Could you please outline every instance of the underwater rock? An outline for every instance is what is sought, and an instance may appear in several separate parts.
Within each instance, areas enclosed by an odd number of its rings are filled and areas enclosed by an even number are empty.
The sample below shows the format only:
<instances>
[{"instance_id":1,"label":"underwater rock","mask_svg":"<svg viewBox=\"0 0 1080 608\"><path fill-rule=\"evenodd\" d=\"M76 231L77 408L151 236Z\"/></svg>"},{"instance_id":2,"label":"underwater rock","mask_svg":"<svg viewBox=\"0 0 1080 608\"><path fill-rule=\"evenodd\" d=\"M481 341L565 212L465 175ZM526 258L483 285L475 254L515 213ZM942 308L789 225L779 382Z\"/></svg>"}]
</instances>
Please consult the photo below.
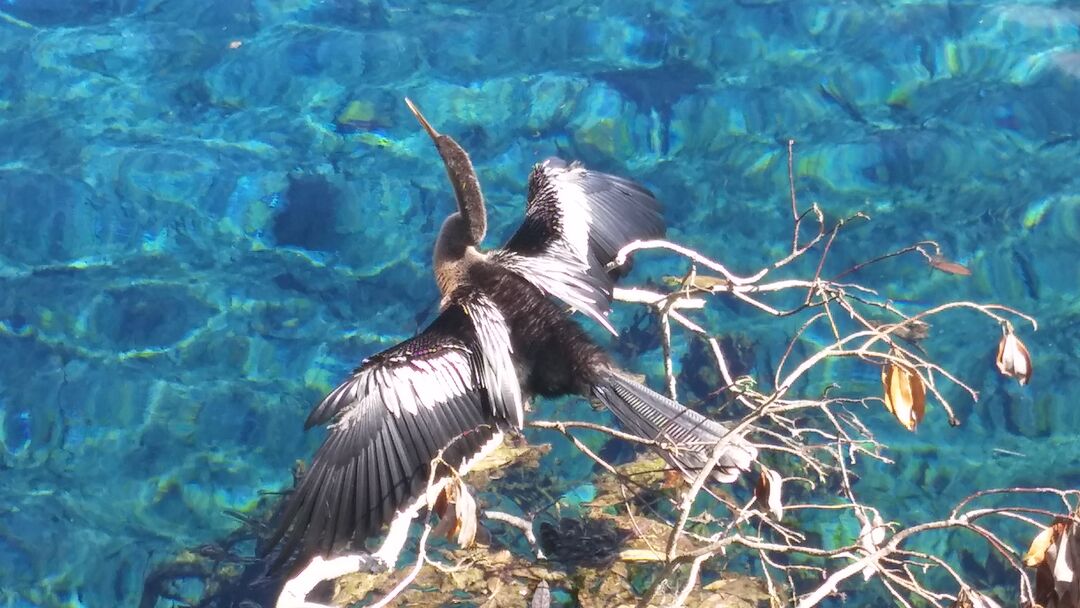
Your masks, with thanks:
<instances>
[{"instance_id":1,"label":"underwater rock","mask_svg":"<svg viewBox=\"0 0 1080 608\"><path fill-rule=\"evenodd\" d=\"M81 169L84 180L94 188L108 187L124 200L124 204L94 205L94 217L87 220L84 230L103 243L97 254L114 254L130 258L137 253L157 255L171 250L175 257L177 247L193 241L204 245L213 242L221 207L226 207L232 182L227 154L220 154L216 165L207 159L208 149L189 149L179 146L169 149L153 146L131 146L115 147L105 144L95 144L86 150L87 161ZM202 247L185 247L184 262L198 266L197 258L204 251Z\"/></svg>"},{"instance_id":2,"label":"underwater rock","mask_svg":"<svg viewBox=\"0 0 1080 608\"><path fill-rule=\"evenodd\" d=\"M453 83L435 82L426 85L417 100L435 123L444 125L443 130L459 133L457 138L475 163L482 166L493 156L513 146L524 130L534 111L527 109L539 100L526 95L529 91L518 78L491 78L465 86ZM418 153L426 167L430 165L424 144L430 146L419 130L412 130L419 144ZM549 89L555 95L568 93L557 89ZM535 163L543 158L532 158ZM568 108L562 108L561 112L568 112ZM574 100L569 98L568 103L573 104Z\"/></svg>"},{"instance_id":3,"label":"underwater rock","mask_svg":"<svg viewBox=\"0 0 1080 608\"><path fill-rule=\"evenodd\" d=\"M362 83L368 87L383 85L396 85L408 79L423 68L422 59L422 48L417 40L406 32L389 29L352 31L332 30L321 35L314 50L304 51L315 54L311 61L317 61L318 72L322 78L345 85L349 83ZM393 61L382 60L393 56Z\"/></svg>"},{"instance_id":4,"label":"underwater rock","mask_svg":"<svg viewBox=\"0 0 1080 608\"><path fill-rule=\"evenodd\" d=\"M244 39L268 24L256 9L257 0L232 0L228 2L186 3L172 0L137 0L141 6L140 14L151 16L155 21L166 23L183 23L187 27L206 34L209 40Z\"/></svg>"},{"instance_id":5,"label":"underwater rock","mask_svg":"<svg viewBox=\"0 0 1080 608\"><path fill-rule=\"evenodd\" d=\"M4 254L10 262L32 265L65 260L100 253L103 240L108 241L108 235L86 230L88 226L100 225L100 204L92 187L80 181L55 175L23 170L0 171L0 239L4 244Z\"/></svg>"},{"instance_id":6,"label":"underwater rock","mask_svg":"<svg viewBox=\"0 0 1080 608\"><path fill-rule=\"evenodd\" d=\"M471 11L464 7L453 19L447 19L434 23L430 22L417 27L417 33L426 42L421 48L425 62L439 74L443 74L448 82L482 82L497 79L490 78L495 75L510 72L517 62L516 51L523 43L522 36L528 37L531 33L527 30L518 30L514 36L508 36L503 25L497 17L482 11ZM428 112L431 100L423 99L422 107ZM443 124L436 115L431 118L437 124Z\"/></svg>"},{"instance_id":7,"label":"underwater rock","mask_svg":"<svg viewBox=\"0 0 1080 608\"><path fill-rule=\"evenodd\" d=\"M573 115L581 94L589 86L588 79L557 74L542 74L531 81L526 97L532 100L525 118L524 127L533 133L545 133L552 130L561 129Z\"/></svg>"},{"instance_id":8,"label":"underwater rock","mask_svg":"<svg viewBox=\"0 0 1080 608\"><path fill-rule=\"evenodd\" d=\"M110 163L115 167L119 190L118 194L135 206L148 206L163 203L181 206L197 206L212 189L217 170L205 157L163 150L127 149L98 159L98 170L107 171ZM101 183L111 177L107 174L100 174L93 177L96 183Z\"/></svg>"},{"instance_id":9,"label":"underwater rock","mask_svg":"<svg viewBox=\"0 0 1080 608\"><path fill-rule=\"evenodd\" d=\"M64 442L61 415L54 407L45 407L38 403L56 404L61 391L42 381L41 393L31 402L20 394L8 394L0 385L0 470L18 469L24 471L34 470L47 464L53 451ZM0 346L6 346L7 340L0 339ZM0 362L6 365L11 365L5 361Z\"/></svg>"},{"instance_id":10,"label":"underwater rock","mask_svg":"<svg viewBox=\"0 0 1080 608\"><path fill-rule=\"evenodd\" d=\"M214 306L208 304L187 288L178 286L148 284L108 289L87 305L88 341L109 350L122 351L168 347L183 339L205 323L216 310Z\"/></svg>"},{"instance_id":11,"label":"underwater rock","mask_svg":"<svg viewBox=\"0 0 1080 608\"><path fill-rule=\"evenodd\" d=\"M242 109L269 106L280 103L293 107L307 107L317 92L323 98L329 94L335 99L345 95L340 86L328 81L318 81L318 50L322 37L316 32L284 29L266 31L259 36L246 41L243 46L230 53L204 74L207 92L212 103L223 108Z\"/></svg>"},{"instance_id":12,"label":"underwater rock","mask_svg":"<svg viewBox=\"0 0 1080 608\"><path fill-rule=\"evenodd\" d=\"M634 147L637 110L632 103L624 98L613 88L600 84L594 84L584 94L578 105L578 112L568 126L573 132L572 140L584 159L595 158L608 160L627 156L626 152Z\"/></svg>"},{"instance_id":13,"label":"underwater rock","mask_svg":"<svg viewBox=\"0 0 1080 608\"><path fill-rule=\"evenodd\" d=\"M1047 394L1036 397L1014 393L1010 391L1002 391L1002 396L1005 400L1004 407L1004 422L1009 431L1023 437L1034 438L1049 438L1054 433L1060 414L1055 409L1053 400Z\"/></svg>"},{"instance_id":14,"label":"underwater rock","mask_svg":"<svg viewBox=\"0 0 1080 608\"><path fill-rule=\"evenodd\" d=\"M727 402L733 396L730 391L723 388L726 384L716 367L710 345L701 340L693 340L678 363L682 372L679 379L707 408L712 409ZM718 336L717 341L723 353L732 377L737 378L750 374L754 368L757 354L755 342L746 334L731 333Z\"/></svg>"}]
</instances>

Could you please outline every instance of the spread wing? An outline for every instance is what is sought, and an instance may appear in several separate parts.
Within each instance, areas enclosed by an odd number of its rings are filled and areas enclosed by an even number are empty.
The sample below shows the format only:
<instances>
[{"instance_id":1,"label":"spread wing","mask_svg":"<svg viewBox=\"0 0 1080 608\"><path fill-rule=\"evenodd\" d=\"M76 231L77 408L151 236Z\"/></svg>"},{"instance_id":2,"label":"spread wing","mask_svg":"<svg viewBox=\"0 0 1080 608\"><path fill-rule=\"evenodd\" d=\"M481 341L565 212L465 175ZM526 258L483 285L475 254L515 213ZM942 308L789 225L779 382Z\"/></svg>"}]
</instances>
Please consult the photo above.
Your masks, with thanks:
<instances>
[{"instance_id":1,"label":"spread wing","mask_svg":"<svg viewBox=\"0 0 1080 608\"><path fill-rule=\"evenodd\" d=\"M501 430L520 425L520 419L511 423L505 407L498 404L503 395L518 394L516 374L489 371L501 362L487 360L479 336L483 323L474 320L467 304L449 306L423 333L368 359L316 407L307 420L307 427L332 421L327 438L314 457L313 463L281 510L275 532L262 544L264 553L283 539L282 560L299 550L306 556L317 552L325 555L350 543L361 543L399 515L420 508L434 462L441 451L443 462L457 471L502 438ZM513 387L489 387L488 381L515 382ZM436 470L436 480L449 476L444 466Z\"/></svg>"},{"instance_id":2,"label":"spread wing","mask_svg":"<svg viewBox=\"0 0 1080 608\"><path fill-rule=\"evenodd\" d=\"M621 248L635 240L663 237L665 230L659 203L646 188L627 179L586 169L577 163L568 164L556 157L535 165L530 177L525 221L495 259L545 291L593 318L610 331L616 333L606 317L611 302L614 279L605 266L613 261Z\"/></svg>"}]
</instances>

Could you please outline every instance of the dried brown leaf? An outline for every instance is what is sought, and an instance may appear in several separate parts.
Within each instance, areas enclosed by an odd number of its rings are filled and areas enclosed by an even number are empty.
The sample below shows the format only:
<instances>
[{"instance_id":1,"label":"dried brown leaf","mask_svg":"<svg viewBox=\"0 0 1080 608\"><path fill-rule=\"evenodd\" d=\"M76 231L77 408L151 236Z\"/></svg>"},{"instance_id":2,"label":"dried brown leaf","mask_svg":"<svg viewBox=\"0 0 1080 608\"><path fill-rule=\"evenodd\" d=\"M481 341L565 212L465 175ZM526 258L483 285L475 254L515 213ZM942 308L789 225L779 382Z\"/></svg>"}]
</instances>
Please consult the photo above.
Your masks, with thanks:
<instances>
[{"instance_id":1,"label":"dried brown leaf","mask_svg":"<svg viewBox=\"0 0 1080 608\"><path fill-rule=\"evenodd\" d=\"M462 481L457 480L449 483L439 495L433 508L440 517L440 522L432 529L432 534L450 539L456 538L457 543L463 547L469 547L475 542L478 532L478 512L475 500Z\"/></svg>"},{"instance_id":2,"label":"dried brown leaf","mask_svg":"<svg viewBox=\"0 0 1080 608\"><path fill-rule=\"evenodd\" d=\"M873 512L872 516L867 515L868 519L864 523L860 530L860 543L867 554L873 553L884 541L887 530L884 522L879 513ZM879 567L876 560L866 566L862 572L864 580L870 580L877 572Z\"/></svg>"},{"instance_id":3,"label":"dried brown leaf","mask_svg":"<svg viewBox=\"0 0 1080 608\"><path fill-rule=\"evenodd\" d=\"M925 387L919 373L890 361L882 370L882 381L886 408L892 413L902 425L910 431L914 431L925 415Z\"/></svg>"},{"instance_id":4,"label":"dried brown leaf","mask_svg":"<svg viewBox=\"0 0 1080 608\"><path fill-rule=\"evenodd\" d=\"M1065 523L1058 522L1042 530L1032 541L1023 558L1024 564L1029 567L1037 567L1045 562L1047 552L1065 530Z\"/></svg>"},{"instance_id":5,"label":"dried brown leaf","mask_svg":"<svg viewBox=\"0 0 1080 608\"><path fill-rule=\"evenodd\" d=\"M996 366L1003 375L1017 379L1021 386L1026 385L1030 380L1033 370L1030 355L1025 345L1016 337L1010 328L1006 328L1005 334L999 342L996 360Z\"/></svg>"},{"instance_id":6,"label":"dried brown leaf","mask_svg":"<svg viewBox=\"0 0 1080 608\"><path fill-rule=\"evenodd\" d=\"M782 478L778 472L763 467L754 491L756 504L760 510L769 514L774 520L779 521L783 518L783 509L781 492Z\"/></svg>"},{"instance_id":7,"label":"dried brown leaf","mask_svg":"<svg viewBox=\"0 0 1080 608\"><path fill-rule=\"evenodd\" d=\"M662 488L667 489L671 489L681 487L685 482L685 478L679 470L669 470L664 471Z\"/></svg>"},{"instance_id":8,"label":"dried brown leaf","mask_svg":"<svg viewBox=\"0 0 1080 608\"><path fill-rule=\"evenodd\" d=\"M1053 560L1053 576L1055 583L1055 591L1059 597L1063 598L1071 595L1072 588L1076 582L1075 570L1077 565L1073 560L1075 552L1071 550L1076 545L1068 525L1061 525L1064 529L1056 541L1057 553Z\"/></svg>"},{"instance_id":9,"label":"dried brown leaf","mask_svg":"<svg viewBox=\"0 0 1080 608\"><path fill-rule=\"evenodd\" d=\"M968 268L958 263L949 260L939 255L935 255L930 258L929 263L933 268L946 273L962 276L970 276L972 273Z\"/></svg>"},{"instance_id":10,"label":"dried brown leaf","mask_svg":"<svg viewBox=\"0 0 1080 608\"><path fill-rule=\"evenodd\" d=\"M547 582L542 580L537 586L530 603L530 608L550 608L551 602L551 595L549 586Z\"/></svg>"},{"instance_id":11,"label":"dried brown leaf","mask_svg":"<svg viewBox=\"0 0 1080 608\"><path fill-rule=\"evenodd\" d=\"M478 509L475 499L462 482L459 481L458 497L455 503L455 513L459 523L457 533L457 544L462 547L470 547L476 539L478 527Z\"/></svg>"}]
</instances>

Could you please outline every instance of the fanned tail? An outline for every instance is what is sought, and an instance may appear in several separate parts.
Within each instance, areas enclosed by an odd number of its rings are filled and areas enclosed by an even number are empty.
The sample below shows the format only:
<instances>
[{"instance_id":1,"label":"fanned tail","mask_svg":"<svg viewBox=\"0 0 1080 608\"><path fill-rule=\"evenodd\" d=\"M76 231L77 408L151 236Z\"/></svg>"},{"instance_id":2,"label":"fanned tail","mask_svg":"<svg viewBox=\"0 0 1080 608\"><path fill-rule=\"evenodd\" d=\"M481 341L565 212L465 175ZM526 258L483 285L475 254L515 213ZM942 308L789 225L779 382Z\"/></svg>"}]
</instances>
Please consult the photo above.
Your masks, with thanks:
<instances>
[{"instance_id":1,"label":"fanned tail","mask_svg":"<svg viewBox=\"0 0 1080 608\"><path fill-rule=\"evenodd\" d=\"M714 446L729 432L728 428L654 391L616 370L609 370L592 389L593 396L613 413L628 430L644 438L654 439L670 446L669 450L659 450L664 459L689 477L693 477L708 461ZM735 437L725 449L711 477L722 483L730 483L736 480L742 471L748 470L757 455L757 449L742 437Z\"/></svg>"}]
</instances>

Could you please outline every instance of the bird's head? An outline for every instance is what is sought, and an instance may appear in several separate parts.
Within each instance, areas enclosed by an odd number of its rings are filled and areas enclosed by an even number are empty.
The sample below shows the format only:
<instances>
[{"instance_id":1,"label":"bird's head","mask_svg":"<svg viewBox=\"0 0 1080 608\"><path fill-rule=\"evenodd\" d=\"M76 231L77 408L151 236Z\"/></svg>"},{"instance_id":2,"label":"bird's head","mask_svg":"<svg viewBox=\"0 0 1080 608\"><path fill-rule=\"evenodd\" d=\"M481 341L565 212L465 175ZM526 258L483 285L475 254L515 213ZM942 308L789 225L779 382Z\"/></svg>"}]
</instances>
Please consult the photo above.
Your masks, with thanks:
<instances>
[{"instance_id":1,"label":"bird's head","mask_svg":"<svg viewBox=\"0 0 1080 608\"><path fill-rule=\"evenodd\" d=\"M437 131L424 116L419 109L409 98L404 98L407 106L430 137L435 145L441 156L449 168L452 162L456 166L461 158L468 159L467 154L459 144L451 137Z\"/></svg>"},{"instance_id":2,"label":"bird's head","mask_svg":"<svg viewBox=\"0 0 1080 608\"><path fill-rule=\"evenodd\" d=\"M442 158L456 197L460 216L454 223L465 237L465 244L475 246L479 245L486 232L486 210L483 196L475 170L467 153L452 137L439 133L429 122L410 99L405 98L406 104L433 141Z\"/></svg>"}]
</instances>

